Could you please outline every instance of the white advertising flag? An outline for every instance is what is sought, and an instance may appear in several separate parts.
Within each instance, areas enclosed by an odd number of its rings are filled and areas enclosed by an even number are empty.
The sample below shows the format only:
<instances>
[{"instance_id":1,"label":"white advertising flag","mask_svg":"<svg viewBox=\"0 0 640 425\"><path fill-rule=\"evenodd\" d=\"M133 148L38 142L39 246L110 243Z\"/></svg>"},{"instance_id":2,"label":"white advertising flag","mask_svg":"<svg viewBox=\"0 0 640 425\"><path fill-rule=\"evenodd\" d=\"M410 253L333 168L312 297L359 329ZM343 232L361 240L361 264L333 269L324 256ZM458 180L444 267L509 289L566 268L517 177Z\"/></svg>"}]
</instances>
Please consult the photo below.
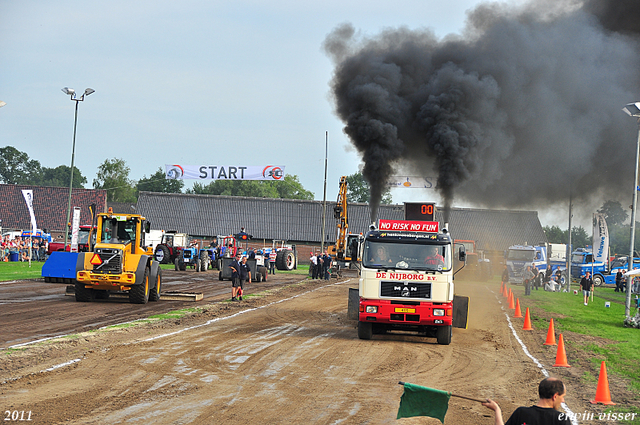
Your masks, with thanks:
<instances>
[{"instance_id":1,"label":"white advertising flag","mask_svg":"<svg viewBox=\"0 0 640 425\"><path fill-rule=\"evenodd\" d=\"M24 196L29 211L32 228L32 234L33 236L36 232L37 227L33 207L33 191L31 190L22 190L23 198Z\"/></svg>"},{"instance_id":2,"label":"white advertising flag","mask_svg":"<svg viewBox=\"0 0 640 425\"><path fill-rule=\"evenodd\" d=\"M283 180L285 175L284 171L286 167L273 165L264 166L218 165L189 165L165 164L165 173L166 179L184 179L207 180L265 180L276 181Z\"/></svg>"},{"instance_id":3,"label":"white advertising flag","mask_svg":"<svg viewBox=\"0 0 640 425\"><path fill-rule=\"evenodd\" d=\"M608 262L609 252L609 238L607 225L604 214L594 214L593 226L593 258L594 262Z\"/></svg>"},{"instance_id":4,"label":"white advertising flag","mask_svg":"<svg viewBox=\"0 0 640 425\"><path fill-rule=\"evenodd\" d=\"M80 207L74 207L71 232L72 232L70 250L72 252L78 252L79 226L80 223L81 209Z\"/></svg>"}]
</instances>

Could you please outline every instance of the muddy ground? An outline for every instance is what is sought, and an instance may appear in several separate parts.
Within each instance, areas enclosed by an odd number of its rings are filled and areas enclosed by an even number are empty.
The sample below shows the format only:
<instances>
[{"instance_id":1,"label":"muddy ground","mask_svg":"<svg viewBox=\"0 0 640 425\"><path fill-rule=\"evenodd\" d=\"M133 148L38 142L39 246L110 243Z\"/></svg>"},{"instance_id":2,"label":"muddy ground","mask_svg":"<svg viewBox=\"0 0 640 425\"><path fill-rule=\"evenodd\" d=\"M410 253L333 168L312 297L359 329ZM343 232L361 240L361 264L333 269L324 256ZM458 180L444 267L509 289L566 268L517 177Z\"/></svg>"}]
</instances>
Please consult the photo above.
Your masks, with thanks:
<instances>
[{"instance_id":1,"label":"muddy ground","mask_svg":"<svg viewBox=\"0 0 640 425\"><path fill-rule=\"evenodd\" d=\"M537 384L543 377L539 367L526 355L510 329L498 283L457 282L457 293L471 297L471 310L468 330L454 329L452 345L437 345L434 339L405 334L376 335L372 341L358 340L355 321L348 320L346 313L348 288L357 286L357 279L312 281L298 275L277 275L263 287L253 284L247 292L253 293L240 303L229 302L229 282L219 283L205 274L165 271L166 291L173 285L192 289L204 284L210 293L201 302L162 301L138 307L120 299L81 304L63 295L65 285L36 282L17 282L0 285L2 332L0 358L0 407L3 412L30 412L33 424L102 424L135 423L176 424L314 423L323 424L439 424L439 420L425 417L395 420L402 389L400 380L477 398L494 397L501 405L506 417L518 406L537 402ZM553 368L557 348L543 346L547 331L522 331L522 319L509 319L530 353L553 375L563 378L568 386L567 406L575 412L603 412L604 406L593 406L587 401L595 396L595 384L582 379L590 364L568 348L570 368ZM492 413L478 403L452 397L444 424L493 424ZM200 307L198 311L183 317L97 330L107 324L121 323L185 307ZM640 403L628 390L623 378L609 376L611 391L616 401L639 413ZM27 303L18 294L26 289L37 295ZM19 344L55 335L66 336L15 347Z\"/></svg>"}]
</instances>

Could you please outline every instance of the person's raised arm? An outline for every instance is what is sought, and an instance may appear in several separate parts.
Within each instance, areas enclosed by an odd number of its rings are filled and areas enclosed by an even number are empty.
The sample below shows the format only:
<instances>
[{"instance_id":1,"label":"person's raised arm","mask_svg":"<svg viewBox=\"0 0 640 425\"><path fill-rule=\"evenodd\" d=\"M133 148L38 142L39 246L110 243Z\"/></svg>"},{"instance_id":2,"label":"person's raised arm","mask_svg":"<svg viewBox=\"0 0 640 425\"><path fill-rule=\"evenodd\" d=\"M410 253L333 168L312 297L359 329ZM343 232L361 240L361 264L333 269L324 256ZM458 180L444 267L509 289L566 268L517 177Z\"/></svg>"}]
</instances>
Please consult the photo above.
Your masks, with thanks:
<instances>
[{"instance_id":1,"label":"person's raised arm","mask_svg":"<svg viewBox=\"0 0 640 425\"><path fill-rule=\"evenodd\" d=\"M482 405L494 411L495 415L495 425L504 425L501 409L498 404L494 401L490 399L487 399L487 401L482 403Z\"/></svg>"}]
</instances>

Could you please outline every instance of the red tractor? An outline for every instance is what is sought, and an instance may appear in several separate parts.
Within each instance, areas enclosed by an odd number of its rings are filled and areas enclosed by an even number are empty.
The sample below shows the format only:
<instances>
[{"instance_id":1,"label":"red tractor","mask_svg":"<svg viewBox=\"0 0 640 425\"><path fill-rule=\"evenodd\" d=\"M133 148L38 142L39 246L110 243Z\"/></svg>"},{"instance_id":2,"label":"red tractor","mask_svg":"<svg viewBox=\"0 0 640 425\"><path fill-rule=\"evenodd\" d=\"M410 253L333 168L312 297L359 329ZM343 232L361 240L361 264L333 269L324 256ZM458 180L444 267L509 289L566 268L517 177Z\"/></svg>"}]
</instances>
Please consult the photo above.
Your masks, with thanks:
<instances>
[{"instance_id":1,"label":"red tractor","mask_svg":"<svg viewBox=\"0 0 640 425\"><path fill-rule=\"evenodd\" d=\"M155 260L162 264L173 264L176 258L181 258L182 249L187 246L188 235L183 233L176 233L176 231L170 231L163 234L161 241L156 247L155 252Z\"/></svg>"}]
</instances>

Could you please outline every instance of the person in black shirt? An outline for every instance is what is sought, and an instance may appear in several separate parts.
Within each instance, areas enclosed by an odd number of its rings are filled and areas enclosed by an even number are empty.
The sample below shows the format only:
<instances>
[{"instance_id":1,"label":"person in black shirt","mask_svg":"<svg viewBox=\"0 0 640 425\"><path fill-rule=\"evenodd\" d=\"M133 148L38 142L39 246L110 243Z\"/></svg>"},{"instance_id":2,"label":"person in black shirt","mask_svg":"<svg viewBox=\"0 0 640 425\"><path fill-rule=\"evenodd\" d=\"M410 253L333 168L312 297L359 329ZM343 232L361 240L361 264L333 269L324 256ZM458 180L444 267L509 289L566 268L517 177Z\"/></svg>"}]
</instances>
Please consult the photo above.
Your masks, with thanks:
<instances>
[{"instance_id":1,"label":"person in black shirt","mask_svg":"<svg viewBox=\"0 0 640 425\"><path fill-rule=\"evenodd\" d=\"M507 425L572 425L568 414L562 413L558 410L564 402L564 398L566 393L566 388L560 379L549 377L540 382L538 390L540 399L536 405L529 407L520 407L516 409L506 423ZM495 412L495 425L505 425L503 421L501 409L497 403L491 399L487 399L487 401L481 404Z\"/></svg>"},{"instance_id":2,"label":"person in black shirt","mask_svg":"<svg viewBox=\"0 0 640 425\"><path fill-rule=\"evenodd\" d=\"M580 285L582 289L584 300L584 305L587 306L588 304L589 297L593 288L593 281L590 276L590 272L587 271L584 277L580 280Z\"/></svg>"},{"instance_id":3,"label":"person in black shirt","mask_svg":"<svg viewBox=\"0 0 640 425\"><path fill-rule=\"evenodd\" d=\"M623 274L621 269L619 269L616 274L615 282L616 286L615 292L622 292L622 282Z\"/></svg>"}]
</instances>

